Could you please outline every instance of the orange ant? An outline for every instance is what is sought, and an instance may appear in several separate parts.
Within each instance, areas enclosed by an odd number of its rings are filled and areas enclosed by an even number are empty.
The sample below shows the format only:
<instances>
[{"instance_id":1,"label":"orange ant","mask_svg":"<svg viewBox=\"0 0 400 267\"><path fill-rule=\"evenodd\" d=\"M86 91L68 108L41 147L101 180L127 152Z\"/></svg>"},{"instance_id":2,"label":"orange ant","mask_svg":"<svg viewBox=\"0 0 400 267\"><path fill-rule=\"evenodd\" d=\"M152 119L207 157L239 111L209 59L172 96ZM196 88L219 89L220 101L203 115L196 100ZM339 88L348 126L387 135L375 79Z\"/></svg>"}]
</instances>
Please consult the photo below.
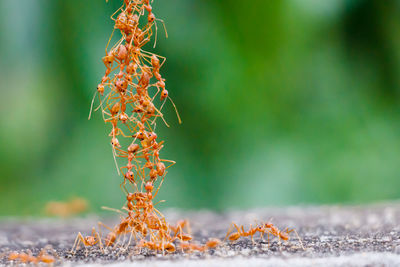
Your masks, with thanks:
<instances>
[{"instance_id":1,"label":"orange ant","mask_svg":"<svg viewBox=\"0 0 400 267\"><path fill-rule=\"evenodd\" d=\"M73 246L70 253L74 254L79 247L80 243L84 243L83 244L85 247L86 253L87 251L87 247L91 247L97 244L98 243L100 244L100 248L103 249L100 235L96 231L94 227L92 229L91 235L85 237L79 232L76 238Z\"/></svg>"},{"instance_id":2,"label":"orange ant","mask_svg":"<svg viewBox=\"0 0 400 267\"><path fill-rule=\"evenodd\" d=\"M258 227L253 228L251 224L250 227L249 231L246 232L244 229L243 224L240 229L235 223L232 223L232 225L236 228L237 232L230 235L228 234L230 233L230 228L225 238L225 239L229 236L228 240L229 239L231 241L235 241L241 237L251 236L251 239L254 244L254 242L253 237L256 232L260 230L259 229Z\"/></svg>"},{"instance_id":3,"label":"orange ant","mask_svg":"<svg viewBox=\"0 0 400 267\"><path fill-rule=\"evenodd\" d=\"M31 254L33 253L29 250L28 249L27 253L21 252L20 253L16 252L11 252L8 256L8 260L11 261L18 261L22 263L32 263L36 264L42 262L42 263L51 264L55 262L56 261L55 257L48 254L46 251L50 249L48 245L47 247L43 248L36 257ZM53 253L56 254L54 250L53 249Z\"/></svg>"},{"instance_id":4,"label":"orange ant","mask_svg":"<svg viewBox=\"0 0 400 267\"><path fill-rule=\"evenodd\" d=\"M220 240L215 238L211 238L202 246L196 244L185 242L181 242L179 246L181 248L182 252L186 250L193 251L191 250L196 250L202 252L204 252L210 249L213 249L217 247L221 244L221 242Z\"/></svg>"},{"instance_id":5,"label":"orange ant","mask_svg":"<svg viewBox=\"0 0 400 267\"><path fill-rule=\"evenodd\" d=\"M295 229L290 229L288 228L287 227L285 231L281 231L275 226L271 223L266 223L261 226L259 231L261 232L261 238L263 238L263 234L266 233L267 233L268 237L268 245L269 243L269 234L271 234L276 237L278 237L280 243L280 240L287 241L289 240L289 234L293 231L296 235L303 250L305 249L303 245L302 241L300 237Z\"/></svg>"}]
</instances>

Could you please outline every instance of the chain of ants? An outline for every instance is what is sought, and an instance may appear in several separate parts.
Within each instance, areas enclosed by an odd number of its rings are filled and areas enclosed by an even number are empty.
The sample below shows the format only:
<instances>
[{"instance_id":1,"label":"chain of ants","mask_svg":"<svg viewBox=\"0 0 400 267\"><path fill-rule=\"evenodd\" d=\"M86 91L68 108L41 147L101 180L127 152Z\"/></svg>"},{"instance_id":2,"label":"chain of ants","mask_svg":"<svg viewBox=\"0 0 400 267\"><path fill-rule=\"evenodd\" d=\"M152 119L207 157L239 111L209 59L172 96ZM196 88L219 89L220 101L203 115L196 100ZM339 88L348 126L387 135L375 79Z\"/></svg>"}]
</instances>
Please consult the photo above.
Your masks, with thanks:
<instances>
[{"instance_id":1,"label":"chain of ants","mask_svg":"<svg viewBox=\"0 0 400 267\"><path fill-rule=\"evenodd\" d=\"M99 222L99 229L103 226L110 231L104 240L106 246L116 245L121 237L130 234L126 250L134 237L138 248L146 248L151 250L173 252L177 249L173 241L178 240L180 249L203 251L216 247L222 243L219 239L211 238L204 246L188 242L192 240L191 234L182 231L186 228L190 232L187 221L179 221L176 226L169 225L162 214L154 207L153 200L157 194L167 173L166 169L173 165L174 161L160 159L160 151L163 147L163 141L157 142L156 126L155 121L159 116L168 127L161 111L167 99L170 99L176 111L179 122L181 122L177 111L165 88L165 82L160 73L160 69L165 61L164 57L142 50L142 46L150 42L154 25L156 34L154 46L157 38L157 21L164 22L154 16L150 0L124 0L124 4L110 17L115 21L114 30L119 30L122 37L110 50L103 59L106 68L106 72L97 88L97 92L100 96L100 104L97 109L101 108L104 121L112 124L112 130L110 134L114 158L127 158L127 164L120 169L125 181L120 185L127 194L126 204L123 208L127 213L121 218L121 222L116 227L111 228ZM281 240L288 241L291 230L281 231L269 222L250 229L246 232L233 223L238 232L226 236L231 242L246 236L252 236L259 231L262 239L264 234L276 236ZM92 235L84 237L79 233L74 246L75 250L81 242L86 246L92 246L98 243L103 248L101 235L93 229ZM126 150L122 149L118 136L133 140L129 145ZM155 108L154 101L158 96L163 103L159 109ZM131 194L126 187L127 182L136 192ZM161 179L157 189L153 195L155 181ZM124 133L118 125L124 125L129 134ZM139 27L141 18L147 22L143 27ZM119 10L118 18L113 18ZM170 163L167 168L163 162ZM156 82L151 83L153 76ZM106 94L106 88L111 89ZM112 38L112 33L107 47Z\"/></svg>"},{"instance_id":2,"label":"chain of ants","mask_svg":"<svg viewBox=\"0 0 400 267\"><path fill-rule=\"evenodd\" d=\"M106 47L106 56L102 59L106 69L105 74L97 88L100 104L94 111L101 110L104 121L111 124L112 128L110 135L113 154L118 172L124 178L121 188L126 194L126 205L120 210L114 210L122 214L120 223L113 228L99 222L99 233L94 227L90 236L83 236L80 232L76 239L71 252L75 253L81 243L87 248L98 244L103 252L105 247L124 245L120 247L127 250L133 238L139 251L143 248L155 251L170 252L175 252L177 248L174 241L178 241L178 248L185 252L198 251L203 252L221 245L221 240L214 238L209 239L204 245L193 244L189 226L186 220L180 221L174 226L167 223L162 213L156 209L153 200L156 196L163 182L168 169L176 162L160 158L160 151L163 147L163 141L157 141L156 126L156 119L160 117L168 127L161 111L167 99L170 100L176 111L179 122L181 122L178 112L165 87L165 81L160 74L160 70L165 61L164 57L142 50L143 46L150 42L155 27L155 41L157 37L157 21L164 22L154 16L150 0L124 0L122 5L111 17L116 24ZM271 223L264 223L245 231L243 226L232 224L225 238L233 242L242 237L251 237L252 241L255 234L259 233L262 240L265 233L268 235L268 244L270 235L274 236L283 241L289 240L289 233L296 230L289 230L281 231ZM37 257L23 253L13 253L9 254L9 260L18 260L22 262L46 262L51 263L51 256L42 251ZM122 37L107 53L108 46L111 41L115 30L120 30ZM126 159L126 165L118 169L117 158ZM125 150L119 139L132 140ZM109 232L102 241L101 234L101 227L106 228ZM158 96L162 104L158 110L154 103ZM238 231L230 235L232 226ZM155 191L155 185L157 181L159 185ZM135 193L130 193L128 189L132 189ZM120 127L124 125L124 132ZM128 234L130 239L125 240ZM144 26L140 26L144 20ZM92 102L93 107L95 96ZM113 18L119 12L118 16Z\"/></svg>"}]
</instances>

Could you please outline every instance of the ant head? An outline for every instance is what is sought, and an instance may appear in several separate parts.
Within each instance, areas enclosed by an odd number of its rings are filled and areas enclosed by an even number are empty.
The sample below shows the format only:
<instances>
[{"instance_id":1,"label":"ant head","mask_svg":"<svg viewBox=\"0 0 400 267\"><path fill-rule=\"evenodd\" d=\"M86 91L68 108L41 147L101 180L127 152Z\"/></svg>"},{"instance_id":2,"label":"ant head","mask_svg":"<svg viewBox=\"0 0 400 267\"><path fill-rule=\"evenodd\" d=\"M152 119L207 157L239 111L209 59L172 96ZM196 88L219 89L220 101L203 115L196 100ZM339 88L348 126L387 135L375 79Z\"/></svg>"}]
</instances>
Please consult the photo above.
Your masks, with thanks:
<instances>
[{"instance_id":1,"label":"ant head","mask_svg":"<svg viewBox=\"0 0 400 267\"><path fill-rule=\"evenodd\" d=\"M146 183L145 186L145 190L148 192L152 192L154 187L152 181L151 183L150 181Z\"/></svg>"},{"instance_id":2,"label":"ant head","mask_svg":"<svg viewBox=\"0 0 400 267\"><path fill-rule=\"evenodd\" d=\"M289 238L289 234L285 232L280 231L282 232L279 232L279 235L282 240L287 241Z\"/></svg>"},{"instance_id":3,"label":"ant head","mask_svg":"<svg viewBox=\"0 0 400 267\"><path fill-rule=\"evenodd\" d=\"M125 178L128 179L130 181L134 181L134 173L132 171L128 171L127 173L126 171Z\"/></svg>"},{"instance_id":4,"label":"ant head","mask_svg":"<svg viewBox=\"0 0 400 267\"><path fill-rule=\"evenodd\" d=\"M133 198L135 197L134 194L130 193L128 193L127 197L127 201L130 202L135 199Z\"/></svg>"},{"instance_id":5,"label":"ant head","mask_svg":"<svg viewBox=\"0 0 400 267\"><path fill-rule=\"evenodd\" d=\"M136 133L132 136L135 138L140 139L138 140L142 140L146 137L145 136L144 132L140 131Z\"/></svg>"},{"instance_id":6,"label":"ant head","mask_svg":"<svg viewBox=\"0 0 400 267\"><path fill-rule=\"evenodd\" d=\"M147 114L151 115L155 113L155 111L156 111L154 106L151 102L147 109Z\"/></svg>"},{"instance_id":7,"label":"ant head","mask_svg":"<svg viewBox=\"0 0 400 267\"><path fill-rule=\"evenodd\" d=\"M129 211L132 211L134 208L134 204L133 206L132 202L127 202L127 207Z\"/></svg>"},{"instance_id":8,"label":"ant head","mask_svg":"<svg viewBox=\"0 0 400 267\"><path fill-rule=\"evenodd\" d=\"M153 54L153 56L151 58L151 63L154 69L155 68L159 68L160 61L159 60L157 56Z\"/></svg>"},{"instance_id":9,"label":"ant head","mask_svg":"<svg viewBox=\"0 0 400 267\"><path fill-rule=\"evenodd\" d=\"M97 88L98 94L99 92L102 96L104 93L104 86L102 83L98 85Z\"/></svg>"},{"instance_id":10,"label":"ant head","mask_svg":"<svg viewBox=\"0 0 400 267\"><path fill-rule=\"evenodd\" d=\"M113 137L111 141L112 146L115 147L121 147L121 146L117 138L115 137Z\"/></svg>"},{"instance_id":11,"label":"ant head","mask_svg":"<svg viewBox=\"0 0 400 267\"><path fill-rule=\"evenodd\" d=\"M141 103L144 107L148 107L150 105L151 101L149 99L145 99L141 101Z\"/></svg>"},{"instance_id":12,"label":"ant head","mask_svg":"<svg viewBox=\"0 0 400 267\"><path fill-rule=\"evenodd\" d=\"M102 59L104 64L105 64L107 68L111 66L110 65L113 63L114 59L114 56L111 51L110 51L107 56L103 57L103 59Z\"/></svg>"},{"instance_id":13,"label":"ant head","mask_svg":"<svg viewBox=\"0 0 400 267\"><path fill-rule=\"evenodd\" d=\"M121 113L119 117L119 120L124 123L126 123L126 122L128 119L128 117L126 113Z\"/></svg>"},{"instance_id":14,"label":"ant head","mask_svg":"<svg viewBox=\"0 0 400 267\"><path fill-rule=\"evenodd\" d=\"M266 228L272 228L273 226L273 224L271 223L265 223L264 226Z\"/></svg>"},{"instance_id":15,"label":"ant head","mask_svg":"<svg viewBox=\"0 0 400 267\"><path fill-rule=\"evenodd\" d=\"M144 110L142 106L140 105L136 106L135 105L135 109L134 107L133 112L138 113L142 113Z\"/></svg>"},{"instance_id":16,"label":"ant head","mask_svg":"<svg viewBox=\"0 0 400 267\"><path fill-rule=\"evenodd\" d=\"M115 86L119 92L125 92L126 88L126 83L120 79L116 80L114 84L115 84Z\"/></svg>"},{"instance_id":17,"label":"ant head","mask_svg":"<svg viewBox=\"0 0 400 267\"><path fill-rule=\"evenodd\" d=\"M163 100L167 98L168 96L168 91L165 89L163 89L161 93L160 101L161 100Z\"/></svg>"},{"instance_id":18,"label":"ant head","mask_svg":"<svg viewBox=\"0 0 400 267\"><path fill-rule=\"evenodd\" d=\"M169 252L174 252L175 250L175 245L171 243L168 243L164 245L165 249Z\"/></svg>"},{"instance_id":19,"label":"ant head","mask_svg":"<svg viewBox=\"0 0 400 267\"><path fill-rule=\"evenodd\" d=\"M148 14L148 23L153 23L155 20L155 16L152 12Z\"/></svg>"},{"instance_id":20,"label":"ant head","mask_svg":"<svg viewBox=\"0 0 400 267\"><path fill-rule=\"evenodd\" d=\"M155 140L157 138L157 134L153 132L149 132L148 135L148 139L151 141Z\"/></svg>"}]
</instances>

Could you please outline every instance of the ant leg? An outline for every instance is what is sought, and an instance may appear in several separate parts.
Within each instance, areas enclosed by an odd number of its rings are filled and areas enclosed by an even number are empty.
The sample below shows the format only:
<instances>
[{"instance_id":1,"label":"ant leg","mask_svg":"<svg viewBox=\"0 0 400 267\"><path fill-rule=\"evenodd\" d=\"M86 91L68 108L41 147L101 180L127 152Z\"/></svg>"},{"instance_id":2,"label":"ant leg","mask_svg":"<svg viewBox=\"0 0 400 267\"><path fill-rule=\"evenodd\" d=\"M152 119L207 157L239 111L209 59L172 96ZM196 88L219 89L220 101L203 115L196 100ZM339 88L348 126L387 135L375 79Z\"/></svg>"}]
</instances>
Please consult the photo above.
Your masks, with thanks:
<instances>
[{"instance_id":1,"label":"ant leg","mask_svg":"<svg viewBox=\"0 0 400 267\"><path fill-rule=\"evenodd\" d=\"M128 249L131 242L132 237L133 235L136 242L137 240L135 232L134 234L134 229L131 230L131 234L129 240L129 241L126 247L126 251Z\"/></svg>"},{"instance_id":2,"label":"ant leg","mask_svg":"<svg viewBox=\"0 0 400 267\"><path fill-rule=\"evenodd\" d=\"M156 191L154 196L152 197L155 198L156 197L163 182L165 178L165 175L164 175Z\"/></svg>"},{"instance_id":3,"label":"ant leg","mask_svg":"<svg viewBox=\"0 0 400 267\"><path fill-rule=\"evenodd\" d=\"M177 237L178 236L178 232L179 232L181 236L181 238L177 238L182 242L183 242L182 237L183 232L182 229L181 225L178 226L178 231L177 230L175 233L174 237Z\"/></svg>"},{"instance_id":4,"label":"ant leg","mask_svg":"<svg viewBox=\"0 0 400 267\"><path fill-rule=\"evenodd\" d=\"M188 220L185 220L186 228L188 232L188 234L191 234L192 231L191 230L190 224Z\"/></svg>"},{"instance_id":5,"label":"ant leg","mask_svg":"<svg viewBox=\"0 0 400 267\"><path fill-rule=\"evenodd\" d=\"M245 232L243 224L241 227L242 235L243 237L246 236L250 235L250 233L252 229L252 225L250 223L250 228L248 232ZM252 242L254 245L253 239L251 236Z\"/></svg>"},{"instance_id":6,"label":"ant leg","mask_svg":"<svg viewBox=\"0 0 400 267\"><path fill-rule=\"evenodd\" d=\"M114 28L110 36L106 46L105 49L105 54L107 55L108 54L107 49L108 51L108 47L112 39L113 35L115 31L115 28Z\"/></svg>"},{"instance_id":7,"label":"ant leg","mask_svg":"<svg viewBox=\"0 0 400 267\"><path fill-rule=\"evenodd\" d=\"M113 13L110 17L113 21L115 21L114 16L114 15L118 13L120 9L121 10L123 7L123 5ZM106 0L107 2L109 1L107 0Z\"/></svg>"},{"instance_id":8,"label":"ant leg","mask_svg":"<svg viewBox=\"0 0 400 267\"><path fill-rule=\"evenodd\" d=\"M263 235L263 232L260 232L260 239L263 241L261 242L265 242Z\"/></svg>"},{"instance_id":9,"label":"ant leg","mask_svg":"<svg viewBox=\"0 0 400 267\"><path fill-rule=\"evenodd\" d=\"M104 250L103 244L102 243L100 234L97 232L95 233L97 234L95 234L98 240L100 249L103 254L104 254L105 251Z\"/></svg>"},{"instance_id":10,"label":"ant leg","mask_svg":"<svg viewBox=\"0 0 400 267\"><path fill-rule=\"evenodd\" d=\"M164 217L164 215L159 211L155 208L153 208L156 213L157 213L162 217Z\"/></svg>"},{"instance_id":11,"label":"ant leg","mask_svg":"<svg viewBox=\"0 0 400 267\"><path fill-rule=\"evenodd\" d=\"M225 242L232 230L232 225L233 227L232 223L233 224L232 222L229 227L226 235L223 241Z\"/></svg>"},{"instance_id":12,"label":"ant leg","mask_svg":"<svg viewBox=\"0 0 400 267\"><path fill-rule=\"evenodd\" d=\"M158 85L154 84L153 87L154 85L157 89L157 92L153 95L152 100L153 103L154 101L154 100L157 96L161 90L160 89ZM161 106L160 108L160 113L161 111Z\"/></svg>"},{"instance_id":13,"label":"ant leg","mask_svg":"<svg viewBox=\"0 0 400 267\"><path fill-rule=\"evenodd\" d=\"M156 48L157 38L158 29L157 24L158 23L154 22L155 28L155 37L154 44L153 48Z\"/></svg>"},{"instance_id":14,"label":"ant leg","mask_svg":"<svg viewBox=\"0 0 400 267\"><path fill-rule=\"evenodd\" d=\"M92 227L92 231L91 236L93 236L95 239L96 237L99 243L99 246L102 252L104 252L103 250L103 246L101 240L101 238L99 234L96 230L95 227Z\"/></svg>"},{"instance_id":15,"label":"ant leg","mask_svg":"<svg viewBox=\"0 0 400 267\"><path fill-rule=\"evenodd\" d=\"M251 240L253 245L254 245L254 241L253 237L254 233L251 223L250 226L249 232L251 236Z\"/></svg>"},{"instance_id":16,"label":"ant leg","mask_svg":"<svg viewBox=\"0 0 400 267\"><path fill-rule=\"evenodd\" d=\"M99 100L100 104L99 105L95 110L95 113L101 106L102 112L102 117L104 121L105 119L104 113L103 102L105 100L102 100L100 94L99 95ZM106 98L112 93L108 93L110 94L107 94L105 98Z\"/></svg>"},{"instance_id":17,"label":"ant leg","mask_svg":"<svg viewBox=\"0 0 400 267\"><path fill-rule=\"evenodd\" d=\"M125 213L120 210L104 206L102 206L101 209L115 212L120 214L124 216L125 216L129 215ZM111 231L112 231L114 230L104 224L100 222L99 221L99 226L101 225L107 229Z\"/></svg>"},{"instance_id":18,"label":"ant leg","mask_svg":"<svg viewBox=\"0 0 400 267\"><path fill-rule=\"evenodd\" d=\"M173 163L167 167L165 168L167 169L171 167L176 164L176 162L171 160L161 159L160 160L160 161Z\"/></svg>"},{"instance_id":19,"label":"ant leg","mask_svg":"<svg viewBox=\"0 0 400 267\"><path fill-rule=\"evenodd\" d=\"M171 97L168 96L168 98L171 102L175 110L178 120L179 124L182 124L182 120L181 119L178 111L176 106Z\"/></svg>"},{"instance_id":20,"label":"ant leg","mask_svg":"<svg viewBox=\"0 0 400 267\"><path fill-rule=\"evenodd\" d=\"M119 170L118 164L116 158L116 153L115 149L113 145L111 145L112 147L112 152L115 164L117 169L118 175L122 175L121 174Z\"/></svg>"},{"instance_id":21,"label":"ant leg","mask_svg":"<svg viewBox=\"0 0 400 267\"><path fill-rule=\"evenodd\" d=\"M126 179L124 176L124 180L120 185L121 190L126 194L130 193L129 192L126 188L125 184L126 186Z\"/></svg>"},{"instance_id":22,"label":"ant leg","mask_svg":"<svg viewBox=\"0 0 400 267\"><path fill-rule=\"evenodd\" d=\"M305 246L304 248L303 243L300 237L295 229L289 230L287 228L287 233L289 234L290 232L294 232L296 235L303 250L305 250Z\"/></svg>"},{"instance_id":23,"label":"ant leg","mask_svg":"<svg viewBox=\"0 0 400 267\"><path fill-rule=\"evenodd\" d=\"M155 206L160 203L164 203L165 201L166 200L161 200L157 202L153 205Z\"/></svg>"},{"instance_id":24,"label":"ant leg","mask_svg":"<svg viewBox=\"0 0 400 267\"><path fill-rule=\"evenodd\" d=\"M97 92L97 90L94 94L93 98L92 98L90 110L88 118L88 120L90 120L93 108L94 100L96 96Z\"/></svg>"},{"instance_id":25,"label":"ant leg","mask_svg":"<svg viewBox=\"0 0 400 267\"><path fill-rule=\"evenodd\" d=\"M166 121L163 115L160 110L159 111L156 107L155 110L160 114L157 116L161 117L161 118L167 127L170 127L168 123ZM181 122L179 116L178 114L178 117L181 125Z\"/></svg>"},{"instance_id":26,"label":"ant leg","mask_svg":"<svg viewBox=\"0 0 400 267\"><path fill-rule=\"evenodd\" d=\"M240 235L241 236L243 236L243 231L242 233L240 229L234 222L233 225L236 229Z\"/></svg>"},{"instance_id":27,"label":"ant leg","mask_svg":"<svg viewBox=\"0 0 400 267\"><path fill-rule=\"evenodd\" d=\"M79 245L81 242L85 245L86 242L85 242L84 238L80 232L79 232L76 238L73 246L70 252L71 254L75 254L76 250L79 249Z\"/></svg>"},{"instance_id":28,"label":"ant leg","mask_svg":"<svg viewBox=\"0 0 400 267\"><path fill-rule=\"evenodd\" d=\"M162 23L165 31L166 38L168 38L168 35L167 30L165 24L165 22L163 20L156 18L156 22L157 20L160 21Z\"/></svg>"},{"instance_id":29,"label":"ant leg","mask_svg":"<svg viewBox=\"0 0 400 267\"><path fill-rule=\"evenodd\" d=\"M115 148L117 152L118 150L119 154L116 156L121 157L127 158L129 154L128 152L123 150L119 148Z\"/></svg>"},{"instance_id":30,"label":"ant leg","mask_svg":"<svg viewBox=\"0 0 400 267\"><path fill-rule=\"evenodd\" d=\"M162 104L159 110L161 113L161 111L167 100L168 99L165 99ZM152 120L151 124L152 126L155 122L157 118L156 116L153 121Z\"/></svg>"},{"instance_id":31,"label":"ant leg","mask_svg":"<svg viewBox=\"0 0 400 267\"><path fill-rule=\"evenodd\" d=\"M279 235L278 236L278 240L279 250L282 251L281 239Z\"/></svg>"},{"instance_id":32,"label":"ant leg","mask_svg":"<svg viewBox=\"0 0 400 267\"><path fill-rule=\"evenodd\" d=\"M118 132L124 137L126 138L130 138L133 136L129 135L125 135L121 129L122 128L118 128Z\"/></svg>"}]
</instances>

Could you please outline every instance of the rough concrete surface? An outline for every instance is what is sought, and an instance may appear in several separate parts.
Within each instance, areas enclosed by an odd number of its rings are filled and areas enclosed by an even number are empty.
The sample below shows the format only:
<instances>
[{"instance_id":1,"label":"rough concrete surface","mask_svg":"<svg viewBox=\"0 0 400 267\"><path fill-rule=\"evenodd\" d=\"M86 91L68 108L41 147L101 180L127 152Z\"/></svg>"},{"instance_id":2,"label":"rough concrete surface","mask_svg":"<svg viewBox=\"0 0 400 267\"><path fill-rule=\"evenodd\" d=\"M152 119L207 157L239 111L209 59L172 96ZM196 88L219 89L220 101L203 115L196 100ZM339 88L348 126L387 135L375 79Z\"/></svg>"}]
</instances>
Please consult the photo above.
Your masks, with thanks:
<instances>
[{"instance_id":1,"label":"rough concrete surface","mask_svg":"<svg viewBox=\"0 0 400 267\"><path fill-rule=\"evenodd\" d=\"M271 221L281 229L288 227L297 229L305 248L303 251L294 233L289 241L281 244L275 239L270 243L262 241L257 237L254 244L249 238L241 239L234 243L225 243L219 248L203 253L183 253L179 251L173 254L163 255L144 250L139 253L132 247L125 251L119 248L109 248L104 254L97 248L81 249L74 255L69 253L77 233L90 234L91 229L100 220L111 226L118 220L100 219L94 216L84 218L63 220L59 219L16 219L4 218L0 220L0 255L4 256L0 261L1 265L16 264L8 261L6 256L11 251L25 251L29 248L35 256L44 247L50 243L59 256L56 265L75 266L98 266L106 264L113 266L246 266L400 266L400 203L384 203L365 206L340 206L298 207L256 209L249 211L234 211L218 214L206 211L190 212L182 212L171 210L165 212L168 221L172 223L184 218L190 219L194 242L203 243L210 237L224 238L231 221L245 225L245 229L256 221Z\"/></svg>"}]
</instances>

